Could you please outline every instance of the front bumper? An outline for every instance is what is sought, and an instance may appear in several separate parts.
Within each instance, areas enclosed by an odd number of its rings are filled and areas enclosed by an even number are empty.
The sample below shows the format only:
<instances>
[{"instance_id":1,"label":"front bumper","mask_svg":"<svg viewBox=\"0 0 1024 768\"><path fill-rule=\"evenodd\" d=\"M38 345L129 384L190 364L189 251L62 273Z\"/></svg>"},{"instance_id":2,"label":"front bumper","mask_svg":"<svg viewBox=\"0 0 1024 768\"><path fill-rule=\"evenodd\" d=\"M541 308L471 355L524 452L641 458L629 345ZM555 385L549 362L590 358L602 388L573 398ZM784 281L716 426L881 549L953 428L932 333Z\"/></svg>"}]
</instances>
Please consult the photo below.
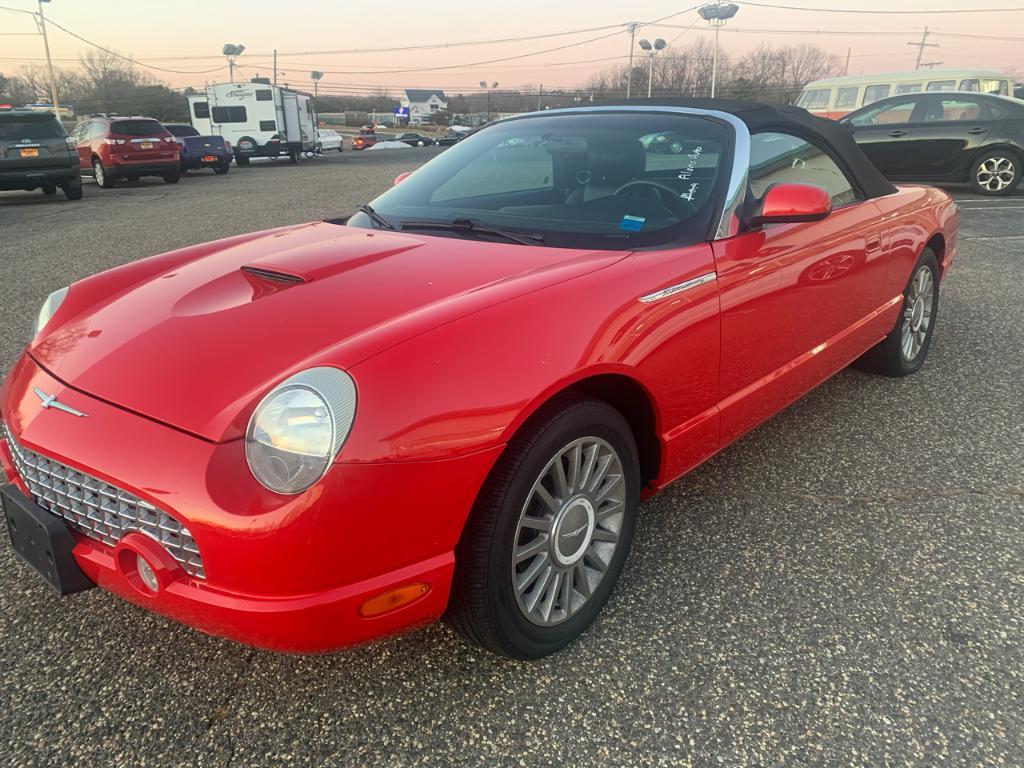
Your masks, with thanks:
<instances>
[{"instance_id":1,"label":"front bumper","mask_svg":"<svg viewBox=\"0 0 1024 768\"><path fill-rule=\"evenodd\" d=\"M454 563L453 551L476 491L500 448L449 461L335 465L315 488L297 497L281 497L262 488L248 472L241 440L215 445L75 391L49 375L25 355L16 365L0 394L0 408L12 435L22 447L122 489L168 513L189 530L202 556L205 578L189 576L146 535L130 532L112 546L76 532L73 557L89 580L127 600L201 630L258 647L297 652L326 651L366 641L437 619L447 604ZM367 619L359 612L367 600L407 584L427 585L423 596L391 612ZM159 564L160 588L156 594L145 592L129 566L138 552ZM0 441L0 464L6 477L27 495L29 490L15 470L9 444ZM33 387L88 415L85 419L42 407Z\"/></svg>"}]
</instances>

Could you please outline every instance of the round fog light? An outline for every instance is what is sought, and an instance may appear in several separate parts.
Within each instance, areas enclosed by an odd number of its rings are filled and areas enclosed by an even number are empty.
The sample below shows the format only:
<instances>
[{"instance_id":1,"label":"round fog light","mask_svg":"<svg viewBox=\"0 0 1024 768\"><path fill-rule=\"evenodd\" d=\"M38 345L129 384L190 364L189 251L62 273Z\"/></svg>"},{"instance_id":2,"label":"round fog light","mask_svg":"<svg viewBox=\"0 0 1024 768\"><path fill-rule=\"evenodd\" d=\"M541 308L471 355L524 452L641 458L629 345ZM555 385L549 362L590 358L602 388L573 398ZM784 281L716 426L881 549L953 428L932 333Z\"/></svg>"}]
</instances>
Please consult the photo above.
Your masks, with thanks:
<instances>
[{"instance_id":1,"label":"round fog light","mask_svg":"<svg viewBox=\"0 0 1024 768\"><path fill-rule=\"evenodd\" d=\"M143 584L153 592L158 592L159 588L159 583L156 575L152 567L145 558L140 555L136 555L136 565L138 574Z\"/></svg>"}]
</instances>

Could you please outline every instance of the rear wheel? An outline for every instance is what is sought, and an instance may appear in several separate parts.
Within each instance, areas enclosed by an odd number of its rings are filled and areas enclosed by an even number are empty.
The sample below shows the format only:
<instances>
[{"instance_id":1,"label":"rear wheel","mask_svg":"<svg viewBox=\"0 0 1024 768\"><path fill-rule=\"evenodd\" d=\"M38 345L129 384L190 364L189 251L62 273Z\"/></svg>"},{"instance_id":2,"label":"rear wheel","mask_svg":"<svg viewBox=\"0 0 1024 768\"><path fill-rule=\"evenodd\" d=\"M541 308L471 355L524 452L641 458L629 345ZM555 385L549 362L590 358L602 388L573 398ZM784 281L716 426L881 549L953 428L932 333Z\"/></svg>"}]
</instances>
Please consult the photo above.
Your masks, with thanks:
<instances>
[{"instance_id":1,"label":"rear wheel","mask_svg":"<svg viewBox=\"0 0 1024 768\"><path fill-rule=\"evenodd\" d=\"M98 186L104 189L111 189L114 185L114 179L108 175L101 161L98 158L93 161L93 171L94 177Z\"/></svg>"},{"instance_id":2,"label":"rear wheel","mask_svg":"<svg viewBox=\"0 0 1024 768\"><path fill-rule=\"evenodd\" d=\"M971 169L970 182L975 191L988 196L1001 196L1011 194L1019 184L1024 170L1024 162L1012 152L1007 150L997 150L985 154L976 160Z\"/></svg>"},{"instance_id":3,"label":"rear wheel","mask_svg":"<svg viewBox=\"0 0 1024 768\"><path fill-rule=\"evenodd\" d=\"M637 450L631 430L621 414L603 401L576 395L564 395L543 408L514 436L483 487L456 552L456 569L447 617L451 624L466 637L496 653L522 659L535 659L559 650L583 633L607 602L625 562L631 542L640 492L640 474Z\"/></svg>"},{"instance_id":4,"label":"rear wheel","mask_svg":"<svg viewBox=\"0 0 1024 768\"><path fill-rule=\"evenodd\" d=\"M44 185L42 188L44 195L54 195L56 192L56 185Z\"/></svg>"},{"instance_id":5,"label":"rear wheel","mask_svg":"<svg viewBox=\"0 0 1024 768\"><path fill-rule=\"evenodd\" d=\"M77 186L69 184L62 185L62 189L65 195L68 200L81 200L83 196L83 190L80 182Z\"/></svg>"},{"instance_id":6,"label":"rear wheel","mask_svg":"<svg viewBox=\"0 0 1024 768\"><path fill-rule=\"evenodd\" d=\"M219 163L213 167L215 174L221 175L229 173L230 168L230 160Z\"/></svg>"},{"instance_id":7,"label":"rear wheel","mask_svg":"<svg viewBox=\"0 0 1024 768\"><path fill-rule=\"evenodd\" d=\"M238 166L250 166L250 158L245 155L237 155L235 159Z\"/></svg>"},{"instance_id":8,"label":"rear wheel","mask_svg":"<svg viewBox=\"0 0 1024 768\"><path fill-rule=\"evenodd\" d=\"M179 182L181 177L180 172L172 172L170 173L166 173L162 175L163 180L168 184L174 184Z\"/></svg>"},{"instance_id":9,"label":"rear wheel","mask_svg":"<svg viewBox=\"0 0 1024 768\"><path fill-rule=\"evenodd\" d=\"M925 248L917 261L903 295L903 304L895 325L885 339L866 353L855 365L863 370L893 377L903 377L917 372L924 365L938 316L939 300L939 276L937 259L931 249Z\"/></svg>"}]
</instances>

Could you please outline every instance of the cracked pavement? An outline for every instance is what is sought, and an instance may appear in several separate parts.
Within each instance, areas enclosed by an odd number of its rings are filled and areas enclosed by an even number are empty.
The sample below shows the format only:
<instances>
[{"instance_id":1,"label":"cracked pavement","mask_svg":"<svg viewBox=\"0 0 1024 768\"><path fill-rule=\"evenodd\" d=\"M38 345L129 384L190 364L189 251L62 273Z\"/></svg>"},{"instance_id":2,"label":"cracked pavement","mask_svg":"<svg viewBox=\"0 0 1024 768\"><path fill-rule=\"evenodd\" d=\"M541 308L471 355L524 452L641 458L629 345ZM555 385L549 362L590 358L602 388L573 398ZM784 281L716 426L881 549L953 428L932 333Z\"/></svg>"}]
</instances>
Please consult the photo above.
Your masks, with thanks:
<instances>
[{"instance_id":1,"label":"cracked pavement","mask_svg":"<svg viewBox=\"0 0 1024 768\"><path fill-rule=\"evenodd\" d=\"M928 363L918 375L899 381L843 372L643 506L633 549L619 588L592 630L561 654L536 663L510 662L465 645L444 624L335 655L298 657L251 650L154 616L99 590L60 600L0 545L0 729L4 734L3 763L14 766L526 766L1023 765L1024 759L1024 336L1023 281L1024 195L993 201L953 189L963 202L960 256L943 288L938 326ZM225 177L193 173L171 188L153 179L103 192L89 182L80 205L22 193L0 193L0 369L9 369L47 292L100 269L197 241L348 212L435 150L327 156L297 168L282 164L235 169Z\"/></svg>"}]
</instances>

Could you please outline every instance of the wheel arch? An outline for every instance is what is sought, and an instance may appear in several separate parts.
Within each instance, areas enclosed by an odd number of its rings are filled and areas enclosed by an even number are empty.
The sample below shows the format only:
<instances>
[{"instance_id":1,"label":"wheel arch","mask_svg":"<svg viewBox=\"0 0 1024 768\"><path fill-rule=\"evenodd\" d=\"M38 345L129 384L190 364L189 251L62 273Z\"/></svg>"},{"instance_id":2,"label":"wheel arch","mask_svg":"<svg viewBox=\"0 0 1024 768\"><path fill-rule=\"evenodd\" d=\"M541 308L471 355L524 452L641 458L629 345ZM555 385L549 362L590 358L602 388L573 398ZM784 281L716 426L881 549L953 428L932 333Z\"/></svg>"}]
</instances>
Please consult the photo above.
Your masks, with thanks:
<instances>
[{"instance_id":1,"label":"wheel arch","mask_svg":"<svg viewBox=\"0 0 1024 768\"><path fill-rule=\"evenodd\" d=\"M632 430L637 446L640 463L642 483L646 485L658 478L663 461L663 446L659 436L660 414L654 397L647 386L628 368L621 366L609 366L598 369L585 371L552 387L530 402L508 426L501 440L506 444L544 405L567 393L585 394L608 403L624 417Z\"/></svg>"},{"instance_id":2,"label":"wheel arch","mask_svg":"<svg viewBox=\"0 0 1024 768\"><path fill-rule=\"evenodd\" d=\"M925 243L924 248L931 249L935 255L938 265L940 280L943 276L943 263L946 251L946 238L942 232L935 232Z\"/></svg>"}]
</instances>

